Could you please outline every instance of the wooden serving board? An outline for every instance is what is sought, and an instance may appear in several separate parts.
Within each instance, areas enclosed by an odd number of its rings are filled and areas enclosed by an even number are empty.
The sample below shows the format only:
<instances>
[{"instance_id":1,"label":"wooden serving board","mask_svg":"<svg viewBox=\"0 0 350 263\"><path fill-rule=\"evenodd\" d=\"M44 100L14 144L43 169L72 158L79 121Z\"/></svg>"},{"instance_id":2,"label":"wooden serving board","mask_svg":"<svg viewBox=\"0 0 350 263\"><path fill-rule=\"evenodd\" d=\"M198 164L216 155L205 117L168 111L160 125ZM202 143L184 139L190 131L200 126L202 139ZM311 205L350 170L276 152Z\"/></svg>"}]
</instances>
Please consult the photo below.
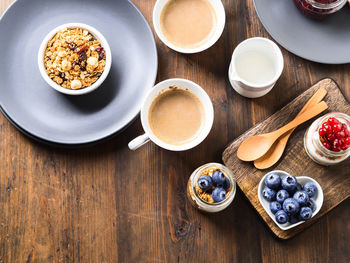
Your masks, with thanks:
<instances>
[{"instance_id":1,"label":"wooden serving board","mask_svg":"<svg viewBox=\"0 0 350 263\"><path fill-rule=\"evenodd\" d=\"M243 140L254 135L270 132L282 126L292 120L311 97L319 88L324 87L328 92L324 100L329 106L328 112L336 111L345 113L350 115L350 104L343 95L335 82L328 78L320 81L299 96L279 111L249 130L229 145L223 153L223 160L226 166L230 168L236 176L237 184L272 231L281 239L287 239L292 237L309 226L318 219L350 196L350 158L343 162L337 165L328 167L319 165L310 159L304 149L303 138L306 130L315 118L309 121L296 129L290 138L283 156L277 164L270 168L265 170L259 170L254 167L253 162L243 162L237 158L236 153L239 146ZM316 216L310 220L296 227L286 231L281 230L272 220L259 202L257 192L258 186L261 179L266 173L273 170L283 170L296 176L308 176L314 178L322 187L324 194L324 200L322 208ZM327 112L319 114L322 115Z\"/></svg>"}]
</instances>

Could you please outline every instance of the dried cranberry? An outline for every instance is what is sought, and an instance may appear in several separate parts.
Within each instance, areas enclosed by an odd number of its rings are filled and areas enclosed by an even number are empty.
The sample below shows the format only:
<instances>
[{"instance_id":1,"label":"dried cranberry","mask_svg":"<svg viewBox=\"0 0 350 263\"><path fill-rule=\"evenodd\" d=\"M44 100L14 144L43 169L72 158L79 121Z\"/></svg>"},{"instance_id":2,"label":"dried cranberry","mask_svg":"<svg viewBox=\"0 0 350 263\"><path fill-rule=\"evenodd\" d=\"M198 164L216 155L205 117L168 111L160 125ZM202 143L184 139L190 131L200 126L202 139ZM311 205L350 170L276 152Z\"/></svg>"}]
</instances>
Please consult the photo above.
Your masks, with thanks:
<instances>
[{"instance_id":1,"label":"dried cranberry","mask_svg":"<svg viewBox=\"0 0 350 263\"><path fill-rule=\"evenodd\" d=\"M68 42L66 41L67 46L68 44L69 49L74 50L76 49L77 45L73 42Z\"/></svg>"},{"instance_id":2,"label":"dried cranberry","mask_svg":"<svg viewBox=\"0 0 350 263\"><path fill-rule=\"evenodd\" d=\"M96 49L96 53L97 52L99 56L99 60L102 60L105 56L105 51L103 47L100 47Z\"/></svg>"},{"instance_id":3,"label":"dried cranberry","mask_svg":"<svg viewBox=\"0 0 350 263\"><path fill-rule=\"evenodd\" d=\"M85 51L82 51L79 56L79 61L83 61L87 60L87 56Z\"/></svg>"},{"instance_id":4,"label":"dried cranberry","mask_svg":"<svg viewBox=\"0 0 350 263\"><path fill-rule=\"evenodd\" d=\"M65 80L65 73L63 72L59 72L59 77L63 80Z\"/></svg>"}]
</instances>

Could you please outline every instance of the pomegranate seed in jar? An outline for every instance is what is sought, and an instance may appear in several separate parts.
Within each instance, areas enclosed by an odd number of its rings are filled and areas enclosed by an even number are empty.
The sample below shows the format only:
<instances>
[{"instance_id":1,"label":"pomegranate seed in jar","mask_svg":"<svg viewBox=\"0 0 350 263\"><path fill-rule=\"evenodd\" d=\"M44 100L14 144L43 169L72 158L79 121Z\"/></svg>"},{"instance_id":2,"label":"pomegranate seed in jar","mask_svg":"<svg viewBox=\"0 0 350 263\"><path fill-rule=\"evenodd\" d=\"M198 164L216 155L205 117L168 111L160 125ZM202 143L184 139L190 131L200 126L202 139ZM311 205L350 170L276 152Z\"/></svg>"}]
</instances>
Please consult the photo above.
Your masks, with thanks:
<instances>
[{"instance_id":1,"label":"pomegranate seed in jar","mask_svg":"<svg viewBox=\"0 0 350 263\"><path fill-rule=\"evenodd\" d=\"M338 139L334 139L333 144L333 146L337 147L342 145L342 141Z\"/></svg>"},{"instance_id":2,"label":"pomegranate seed in jar","mask_svg":"<svg viewBox=\"0 0 350 263\"><path fill-rule=\"evenodd\" d=\"M331 117L326 121L331 125L339 124L339 122L336 118L332 117Z\"/></svg>"},{"instance_id":3,"label":"pomegranate seed in jar","mask_svg":"<svg viewBox=\"0 0 350 263\"><path fill-rule=\"evenodd\" d=\"M344 140L344 144L346 145L350 145L350 137L346 137Z\"/></svg>"},{"instance_id":4,"label":"pomegranate seed in jar","mask_svg":"<svg viewBox=\"0 0 350 263\"><path fill-rule=\"evenodd\" d=\"M333 124L332 129L334 132L338 132L342 130L342 125L338 124Z\"/></svg>"},{"instance_id":5,"label":"pomegranate seed in jar","mask_svg":"<svg viewBox=\"0 0 350 263\"><path fill-rule=\"evenodd\" d=\"M319 131L319 135L322 137L326 135L327 133L326 129L324 128L320 128Z\"/></svg>"},{"instance_id":6,"label":"pomegranate seed in jar","mask_svg":"<svg viewBox=\"0 0 350 263\"><path fill-rule=\"evenodd\" d=\"M345 135L345 137L349 137L350 135L350 130L349 132L348 128L346 124L343 124L342 127L342 131L344 131Z\"/></svg>"},{"instance_id":7,"label":"pomegranate seed in jar","mask_svg":"<svg viewBox=\"0 0 350 263\"><path fill-rule=\"evenodd\" d=\"M345 132L344 131L340 131L336 133L335 136L337 139L341 139L345 138Z\"/></svg>"},{"instance_id":8,"label":"pomegranate seed in jar","mask_svg":"<svg viewBox=\"0 0 350 263\"><path fill-rule=\"evenodd\" d=\"M342 149L338 146L332 146L331 150L332 148L332 151L336 152L340 152L341 150Z\"/></svg>"},{"instance_id":9,"label":"pomegranate seed in jar","mask_svg":"<svg viewBox=\"0 0 350 263\"><path fill-rule=\"evenodd\" d=\"M332 132L332 128L330 124L329 126L329 124L325 122L325 123L322 124L322 128L324 128L325 129L327 133Z\"/></svg>"},{"instance_id":10,"label":"pomegranate seed in jar","mask_svg":"<svg viewBox=\"0 0 350 263\"><path fill-rule=\"evenodd\" d=\"M344 143L341 147L341 150L345 151L346 150L347 150L349 146L345 144Z\"/></svg>"},{"instance_id":11,"label":"pomegranate seed in jar","mask_svg":"<svg viewBox=\"0 0 350 263\"><path fill-rule=\"evenodd\" d=\"M325 141L321 144L327 149L330 150L331 148L331 146L329 142Z\"/></svg>"},{"instance_id":12,"label":"pomegranate seed in jar","mask_svg":"<svg viewBox=\"0 0 350 263\"><path fill-rule=\"evenodd\" d=\"M329 142L333 142L335 138L335 135L332 133L330 133L326 135L326 137Z\"/></svg>"}]
</instances>

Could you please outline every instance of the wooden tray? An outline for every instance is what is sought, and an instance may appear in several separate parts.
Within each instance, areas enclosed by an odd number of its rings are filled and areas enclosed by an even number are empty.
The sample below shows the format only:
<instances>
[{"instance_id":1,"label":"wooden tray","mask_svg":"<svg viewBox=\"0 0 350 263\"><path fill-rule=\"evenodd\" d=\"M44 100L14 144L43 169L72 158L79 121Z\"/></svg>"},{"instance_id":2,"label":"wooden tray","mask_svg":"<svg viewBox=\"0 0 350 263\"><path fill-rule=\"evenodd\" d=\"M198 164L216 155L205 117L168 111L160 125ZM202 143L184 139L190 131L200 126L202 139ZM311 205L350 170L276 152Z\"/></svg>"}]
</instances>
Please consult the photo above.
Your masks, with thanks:
<instances>
[{"instance_id":1,"label":"wooden tray","mask_svg":"<svg viewBox=\"0 0 350 263\"><path fill-rule=\"evenodd\" d=\"M242 141L251 136L258 134L270 132L292 120L318 88L324 87L328 92L324 99L329 107L328 112L336 111L345 113L350 115L350 105L341 92L336 83L332 80L327 78L320 81L295 99L286 106L236 139L231 145L227 147L223 154L223 160L226 166L230 168L236 176L237 184L272 231L281 239L287 239L292 237L309 226L321 217L350 196L350 158L338 165L329 167L318 165L309 158L304 149L303 138L306 130L315 118L309 121L296 129L290 138L285 152L281 159L277 164L270 168L265 170L259 170L254 167L253 162L244 162L239 160L236 155L237 149ZM310 220L296 227L286 231L281 230L272 220L266 212L258 200L257 189L261 178L268 172L274 170L284 170L296 176L308 176L313 178L320 184L323 189L324 195L324 202L322 207L318 214Z\"/></svg>"}]
</instances>

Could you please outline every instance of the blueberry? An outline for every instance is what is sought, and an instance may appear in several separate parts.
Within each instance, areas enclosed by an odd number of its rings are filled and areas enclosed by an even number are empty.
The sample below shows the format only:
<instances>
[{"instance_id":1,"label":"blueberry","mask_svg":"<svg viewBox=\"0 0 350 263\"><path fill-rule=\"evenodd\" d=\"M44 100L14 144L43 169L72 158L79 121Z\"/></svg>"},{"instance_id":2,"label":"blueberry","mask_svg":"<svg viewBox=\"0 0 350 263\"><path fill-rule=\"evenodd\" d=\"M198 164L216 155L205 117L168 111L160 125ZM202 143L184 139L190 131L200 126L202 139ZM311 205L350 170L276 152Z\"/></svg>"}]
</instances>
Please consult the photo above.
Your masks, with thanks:
<instances>
[{"instance_id":1,"label":"blueberry","mask_svg":"<svg viewBox=\"0 0 350 263\"><path fill-rule=\"evenodd\" d=\"M310 197L314 197L317 193L317 189L316 185L312 182L307 182L304 186L303 188L305 192L306 191L309 196Z\"/></svg>"},{"instance_id":2,"label":"blueberry","mask_svg":"<svg viewBox=\"0 0 350 263\"><path fill-rule=\"evenodd\" d=\"M225 176L225 180L223 186L223 187L225 190L229 189L229 188L231 184L230 185L230 180L226 177Z\"/></svg>"},{"instance_id":3,"label":"blueberry","mask_svg":"<svg viewBox=\"0 0 350 263\"><path fill-rule=\"evenodd\" d=\"M226 177L225 176L220 170L217 170L213 172L212 177L214 184L216 184L216 186L223 186Z\"/></svg>"},{"instance_id":4,"label":"blueberry","mask_svg":"<svg viewBox=\"0 0 350 263\"><path fill-rule=\"evenodd\" d=\"M291 215L289 219L289 222L292 224L294 224L300 221L299 217L297 216L299 215Z\"/></svg>"},{"instance_id":5,"label":"blueberry","mask_svg":"<svg viewBox=\"0 0 350 263\"><path fill-rule=\"evenodd\" d=\"M265 178L265 185L270 188L273 189L277 190L280 187L281 179L279 175L275 173L270 173L272 174L268 174Z\"/></svg>"},{"instance_id":6,"label":"blueberry","mask_svg":"<svg viewBox=\"0 0 350 263\"><path fill-rule=\"evenodd\" d=\"M281 203L283 203L285 199L289 198L290 196L288 192L286 190L282 189L283 190L279 190L276 195L276 200Z\"/></svg>"},{"instance_id":7,"label":"blueberry","mask_svg":"<svg viewBox=\"0 0 350 263\"><path fill-rule=\"evenodd\" d=\"M295 192L298 191L303 190L303 188L301 184L299 183L297 183L297 187L292 191L289 191L289 192L291 196L294 195Z\"/></svg>"},{"instance_id":8,"label":"blueberry","mask_svg":"<svg viewBox=\"0 0 350 263\"><path fill-rule=\"evenodd\" d=\"M275 214L277 211L282 210L282 206L279 202L275 201L271 202L269 206L272 213Z\"/></svg>"},{"instance_id":9,"label":"blueberry","mask_svg":"<svg viewBox=\"0 0 350 263\"><path fill-rule=\"evenodd\" d=\"M302 185L299 183L297 183L297 186L296 190L299 191L303 189Z\"/></svg>"},{"instance_id":10,"label":"blueberry","mask_svg":"<svg viewBox=\"0 0 350 263\"><path fill-rule=\"evenodd\" d=\"M283 203L283 209L286 213L291 214L289 215L296 214L299 210L300 206L298 202L293 198L287 198Z\"/></svg>"},{"instance_id":11,"label":"blueberry","mask_svg":"<svg viewBox=\"0 0 350 263\"><path fill-rule=\"evenodd\" d=\"M282 178L281 183L282 188L288 191L289 192L294 192L297 187L297 179L292 175L287 175Z\"/></svg>"},{"instance_id":12,"label":"blueberry","mask_svg":"<svg viewBox=\"0 0 350 263\"><path fill-rule=\"evenodd\" d=\"M199 188L205 191L210 189L211 188L213 184L212 179L209 175L201 175L198 179L198 184Z\"/></svg>"},{"instance_id":13,"label":"blueberry","mask_svg":"<svg viewBox=\"0 0 350 263\"><path fill-rule=\"evenodd\" d=\"M263 197L268 201L274 201L276 196L276 192L274 190L267 187L265 187L262 192Z\"/></svg>"},{"instance_id":14,"label":"blueberry","mask_svg":"<svg viewBox=\"0 0 350 263\"><path fill-rule=\"evenodd\" d=\"M307 192L302 190L303 191L299 191L295 192L294 196L293 197L299 204L301 206L305 206L309 200L309 196L308 196Z\"/></svg>"},{"instance_id":15,"label":"blueberry","mask_svg":"<svg viewBox=\"0 0 350 263\"><path fill-rule=\"evenodd\" d=\"M312 212L311 208L307 207L302 207L300 210L300 211L299 215L300 219L305 221L310 219L312 216Z\"/></svg>"},{"instance_id":16,"label":"blueberry","mask_svg":"<svg viewBox=\"0 0 350 263\"><path fill-rule=\"evenodd\" d=\"M316 204L314 200L310 198L308 202L307 202L305 206L311 208L311 209L313 213L316 209Z\"/></svg>"},{"instance_id":17,"label":"blueberry","mask_svg":"<svg viewBox=\"0 0 350 263\"><path fill-rule=\"evenodd\" d=\"M275 217L275 218L278 223L282 224L286 223L289 219L289 218L288 214L284 211L282 210L280 210L276 212Z\"/></svg>"},{"instance_id":18,"label":"blueberry","mask_svg":"<svg viewBox=\"0 0 350 263\"><path fill-rule=\"evenodd\" d=\"M219 202L223 201L226 197L226 191L221 187L217 187L213 190L212 195L212 197L215 202Z\"/></svg>"}]
</instances>

